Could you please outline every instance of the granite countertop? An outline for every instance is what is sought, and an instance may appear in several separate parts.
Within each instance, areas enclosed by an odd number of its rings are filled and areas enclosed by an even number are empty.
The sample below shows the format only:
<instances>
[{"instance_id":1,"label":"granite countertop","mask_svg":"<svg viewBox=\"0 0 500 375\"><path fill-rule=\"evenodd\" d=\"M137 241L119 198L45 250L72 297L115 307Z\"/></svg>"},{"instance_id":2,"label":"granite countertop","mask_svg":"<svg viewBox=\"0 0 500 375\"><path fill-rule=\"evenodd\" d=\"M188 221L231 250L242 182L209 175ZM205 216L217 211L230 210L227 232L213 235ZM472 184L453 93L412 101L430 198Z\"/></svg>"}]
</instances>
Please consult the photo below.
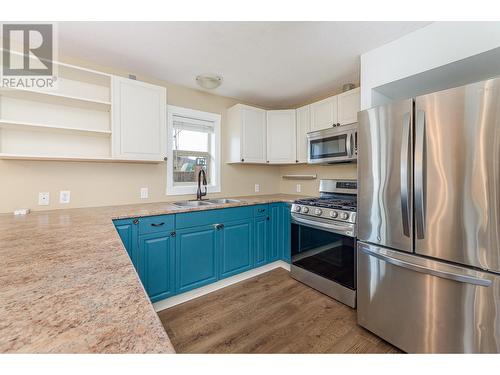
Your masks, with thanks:
<instances>
[{"instance_id":1,"label":"granite countertop","mask_svg":"<svg viewBox=\"0 0 500 375\"><path fill-rule=\"evenodd\" d=\"M174 349L147 295L112 223L112 219L146 216L278 202L287 202L295 200L300 196L280 194L238 197L242 202L209 206L180 208L168 202L33 212L25 216L0 214L0 352L41 353L175 353Z\"/></svg>"}]
</instances>

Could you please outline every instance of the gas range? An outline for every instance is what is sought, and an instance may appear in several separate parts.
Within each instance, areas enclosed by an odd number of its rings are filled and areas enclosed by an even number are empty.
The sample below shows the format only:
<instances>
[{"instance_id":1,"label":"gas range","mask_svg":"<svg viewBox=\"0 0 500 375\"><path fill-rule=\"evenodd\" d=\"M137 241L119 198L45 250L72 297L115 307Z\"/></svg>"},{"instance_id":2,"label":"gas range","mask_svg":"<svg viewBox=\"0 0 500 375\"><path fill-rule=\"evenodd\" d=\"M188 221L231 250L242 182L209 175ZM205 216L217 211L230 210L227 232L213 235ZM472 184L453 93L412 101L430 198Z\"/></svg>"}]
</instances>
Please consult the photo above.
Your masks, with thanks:
<instances>
[{"instance_id":1,"label":"gas range","mask_svg":"<svg viewBox=\"0 0 500 375\"><path fill-rule=\"evenodd\" d=\"M294 202L291 208L291 276L307 285L352 307L356 306L356 236L357 182L353 180L320 180L320 196L316 198L299 199Z\"/></svg>"},{"instance_id":2,"label":"gas range","mask_svg":"<svg viewBox=\"0 0 500 375\"><path fill-rule=\"evenodd\" d=\"M320 180L320 197L316 198L309 198L296 200L291 207L292 216L306 218L309 220L314 220L326 224L331 223L332 226L336 224L347 223L351 223L353 229L356 222L357 196L357 182L354 180ZM349 231L354 233L355 231Z\"/></svg>"}]
</instances>

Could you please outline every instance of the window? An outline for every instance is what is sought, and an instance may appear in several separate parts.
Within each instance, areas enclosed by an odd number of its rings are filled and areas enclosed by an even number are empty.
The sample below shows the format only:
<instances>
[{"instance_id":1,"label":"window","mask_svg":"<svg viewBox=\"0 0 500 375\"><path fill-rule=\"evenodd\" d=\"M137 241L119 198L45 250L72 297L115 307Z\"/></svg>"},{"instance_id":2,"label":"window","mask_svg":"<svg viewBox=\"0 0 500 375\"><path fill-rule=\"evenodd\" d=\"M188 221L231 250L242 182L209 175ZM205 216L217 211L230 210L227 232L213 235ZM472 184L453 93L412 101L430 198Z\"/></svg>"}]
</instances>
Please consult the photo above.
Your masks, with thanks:
<instances>
[{"instance_id":1,"label":"window","mask_svg":"<svg viewBox=\"0 0 500 375\"><path fill-rule=\"evenodd\" d=\"M205 170L207 181L207 192L220 192L220 115L174 106L168 106L168 133L167 186L167 195L196 194L199 173L201 169Z\"/></svg>"}]
</instances>

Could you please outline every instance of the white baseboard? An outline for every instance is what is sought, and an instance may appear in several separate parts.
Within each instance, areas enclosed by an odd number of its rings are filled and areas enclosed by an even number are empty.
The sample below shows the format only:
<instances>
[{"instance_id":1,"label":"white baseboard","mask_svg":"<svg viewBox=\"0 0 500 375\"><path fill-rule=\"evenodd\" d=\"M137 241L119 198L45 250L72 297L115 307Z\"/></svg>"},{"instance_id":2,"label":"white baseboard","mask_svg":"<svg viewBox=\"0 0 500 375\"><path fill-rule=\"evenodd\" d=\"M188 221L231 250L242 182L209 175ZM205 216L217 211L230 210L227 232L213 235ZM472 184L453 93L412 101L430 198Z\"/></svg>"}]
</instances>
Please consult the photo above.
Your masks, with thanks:
<instances>
[{"instance_id":1,"label":"white baseboard","mask_svg":"<svg viewBox=\"0 0 500 375\"><path fill-rule=\"evenodd\" d=\"M280 260L265 265L219 281L181 294L153 303L154 308L157 312L191 300L231 285L256 276L277 268L281 268L290 271L290 264Z\"/></svg>"}]
</instances>

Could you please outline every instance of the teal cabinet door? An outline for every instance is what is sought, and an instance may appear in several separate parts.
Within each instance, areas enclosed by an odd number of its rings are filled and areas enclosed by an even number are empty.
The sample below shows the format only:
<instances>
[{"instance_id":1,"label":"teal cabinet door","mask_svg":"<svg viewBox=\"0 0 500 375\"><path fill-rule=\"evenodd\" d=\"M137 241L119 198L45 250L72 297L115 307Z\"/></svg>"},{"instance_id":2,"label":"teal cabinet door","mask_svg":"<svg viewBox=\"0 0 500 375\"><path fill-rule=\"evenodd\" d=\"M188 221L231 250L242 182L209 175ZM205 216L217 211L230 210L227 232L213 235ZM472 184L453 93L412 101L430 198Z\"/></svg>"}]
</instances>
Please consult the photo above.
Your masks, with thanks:
<instances>
[{"instance_id":1,"label":"teal cabinet door","mask_svg":"<svg viewBox=\"0 0 500 375\"><path fill-rule=\"evenodd\" d=\"M282 219L283 223L282 225L283 237L282 242L283 240L282 251L283 249L282 259L290 264L291 260L291 213L289 204L282 204L281 210L282 212Z\"/></svg>"},{"instance_id":2,"label":"teal cabinet door","mask_svg":"<svg viewBox=\"0 0 500 375\"><path fill-rule=\"evenodd\" d=\"M218 277L218 256L220 248L220 240L219 231L215 225L206 225L183 229L176 230L176 287L178 294L217 281Z\"/></svg>"},{"instance_id":3,"label":"teal cabinet door","mask_svg":"<svg viewBox=\"0 0 500 375\"><path fill-rule=\"evenodd\" d=\"M115 220L114 223L116 229L119 235L128 254L132 261L135 268L137 269L138 242L138 228L137 224L135 224L133 219L125 219L121 220Z\"/></svg>"},{"instance_id":4,"label":"teal cabinet door","mask_svg":"<svg viewBox=\"0 0 500 375\"><path fill-rule=\"evenodd\" d=\"M291 218L289 205L285 203L275 203L270 205L270 248L268 252L268 261L270 262L281 259L290 262L291 258Z\"/></svg>"},{"instance_id":5,"label":"teal cabinet door","mask_svg":"<svg viewBox=\"0 0 500 375\"><path fill-rule=\"evenodd\" d=\"M139 265L138 269L141 280L152 302L161 300L175 294L175 269L174 265L175 253L175 241L172 233L168 232L163 232L139 236Z\"/></svg>"},{"instance_id":6,"label":"teal cabinet door","mask_svg":"<svg viewBox=\"0 0 500 375\"><path fill-rule=\"evenodd\" d=\"M238 220L223 223L223 227L220 231L221 240L220 257L220 278L228 277L251 269L253 264L253 218Z\"/></svg>"},{"instance_id":7,"label":"teal cabinet door","mask_svg":"<svg viewBox=\"0 0 500 375\"><path fill-rule=\"evenodd\" d=\"M280 259L282 252L282 239L283 235L282 220L280 220L281 215L282 216L280 204L279 203L269 204L270 230L270 242L267 254L267 262L272 262Z\"/></svg>"},{"instance_id":8,"label":"teal cabinet door","mask_svg":"<svg viewBox=\"0 0 500 375\"><path fill-rule=\"evenodd\" d=\"M254 262L255 268L266 264L268 256L270 244L269 225L271 219L267 216L260 217L256 217L254 227Z\"/></svg>"}]
</instances>

